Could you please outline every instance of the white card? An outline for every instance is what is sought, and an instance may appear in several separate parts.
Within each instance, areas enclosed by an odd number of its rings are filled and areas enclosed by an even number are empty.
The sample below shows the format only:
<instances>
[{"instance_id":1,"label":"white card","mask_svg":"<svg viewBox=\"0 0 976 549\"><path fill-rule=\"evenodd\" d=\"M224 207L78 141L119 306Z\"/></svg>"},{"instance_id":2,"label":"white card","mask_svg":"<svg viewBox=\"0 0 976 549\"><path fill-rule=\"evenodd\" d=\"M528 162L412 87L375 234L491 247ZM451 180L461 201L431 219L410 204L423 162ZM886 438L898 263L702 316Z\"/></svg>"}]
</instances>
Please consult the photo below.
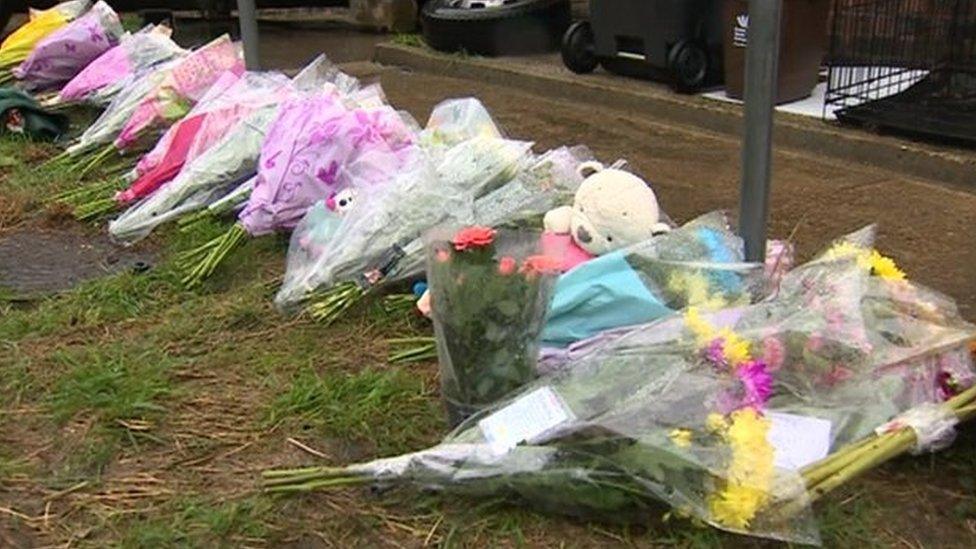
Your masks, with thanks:
<instances>
[{"instance_id":1,"label":"white card","mask_svg":"<svg viewBox=\"0 0 976 549\"><path fill-rule=\"evenodd\" d=\"M784 413L771 412L766 414L767 418L771 420L771 427L767 437L768 441L774 448L774 463L778 468L796 470L822 459L828 455L830 447L832 426L830 421L817 418Z\"/></svg>"},{"instance_id":2,"label":"white card","mask_svg":"<svg viewBox=\"0 0 976 549\"><path fill-rule=\"evenodd\" d=\"M520 443L532 440L540 435L573 419L573 414L551 387L545 386L532 391L478 422L479 427L493 452L503 454L514 448Z\"/></svg>"}]
</instances>

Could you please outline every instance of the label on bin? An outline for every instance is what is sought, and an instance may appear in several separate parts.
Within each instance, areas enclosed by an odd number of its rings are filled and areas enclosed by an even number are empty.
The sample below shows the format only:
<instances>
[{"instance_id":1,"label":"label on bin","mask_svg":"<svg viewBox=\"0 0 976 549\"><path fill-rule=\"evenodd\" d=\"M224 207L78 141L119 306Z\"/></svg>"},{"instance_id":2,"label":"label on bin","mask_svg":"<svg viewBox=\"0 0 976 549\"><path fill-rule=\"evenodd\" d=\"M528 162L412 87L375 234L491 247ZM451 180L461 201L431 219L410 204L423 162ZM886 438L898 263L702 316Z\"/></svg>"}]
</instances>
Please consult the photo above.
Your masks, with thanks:
<instances>
[{"instance_id":1,"label":"label on bin","mask_svg":"<svg viewBox=\"0 0 976 549\"><path fill-rule=\"evenodd\" d=\"M543 386L523 396L480 421L478 425L485 437L492 451L497 454L504 454L524 442L530 442L541 435L574 419L573 415L555 391L551 387Z\"/></svg>"},{"instance_id":2,"label":"label on bin","mask_svg":"<svg viewBox=\"0 0 976 549\"><path fill-rule=\"evenodd\" d=\"M739 14L735 17L735 25L733 29L733 45L736 47L747 47L748 37L748 33L749 17L747 13Z\"/></svg>"}]
</instances>

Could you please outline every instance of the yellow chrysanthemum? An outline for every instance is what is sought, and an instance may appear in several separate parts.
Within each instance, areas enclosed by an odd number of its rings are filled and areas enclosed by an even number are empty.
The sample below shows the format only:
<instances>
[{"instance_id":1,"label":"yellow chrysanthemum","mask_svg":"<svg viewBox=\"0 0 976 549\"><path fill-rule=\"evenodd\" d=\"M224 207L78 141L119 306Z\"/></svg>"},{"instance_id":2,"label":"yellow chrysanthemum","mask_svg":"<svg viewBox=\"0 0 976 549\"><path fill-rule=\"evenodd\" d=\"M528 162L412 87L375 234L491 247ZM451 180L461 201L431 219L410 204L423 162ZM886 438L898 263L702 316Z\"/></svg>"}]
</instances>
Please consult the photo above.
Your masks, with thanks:
<instances>
[{"instance_id":1,"label":"yellow chrysanthemum","mask_svg":"<svg viewBox=\"0 0 976 549\"><path fill-rule=\"evenodd\" d=\"M723 353L728 364L734 367L750 360L750 349L749 342L743 339L730 329L724 328L717 335L724 340Z\"/></svg>"},{"instance_id":2,"label":"yellow chrysanthemum","mask_svg":"<svg viewBox=\"0 0 976 549\"><path fill-rule=\"evenodd\" d=\"M692 432L687 429L674 429L669 433L669 437L674 444L680 448L688 448L691 444Z\"/></svg>"},{"instance_id":3,"label":"yellow chrysanthemum","mask_svg":"<svg viewBox=\"0 0 976 549\"><path fill-rule=\"evenodd\" d=\"M719 493L713 495L708 498L709 509L712 517L718 523L728 527L742 530L747 528L750 522L755 516L757 511L762 505L767 497L765 491L752 487L735 484L731 484Z\"/></svg>"},{"instance_id":4,"label":"yellow chrysanthemum","mask_svg":"<svg viewBox=\"0 0 976 549\"><path fill-rule=\"evenodd\" d=\"M712 432L720 432L725 431L728 427L728 422L723 415L716 413L710 413L706 419L706 428Z\"/></svg>"},{"instance_id":5,"label":"yellow chrysanthemum","mask_svg":"<svg viewBox=\"0 0 976 549\"><path fill-rule=\"evenodd\" d=\"M710 310L720 309L727 306L726 300L719 294L711 294L710 289L710 284L707 278L699 272L675 271L668 278L668 289L675 294L682 294L685 298L687 306L701 307Z\"/></svg>"},{"instance_id":6,"label":"yellow chrysanthemum","mask_svg":"<svg viewBox=\"0 0 976 549\"><path fill-rule=\"evenodd\" d=\"M872 275L888 280L905 280L906 276L904 272L898 268L895 262L890 258L884 256L876 250L872 250L869 256L869 262Z\"/></svg>"},{"instance_id":7,"label":"yellow chrysanthemum","mask_svg":"<svg viewBox=\"0 0 976 549\"><path fill-rule=\"evenodd\" d=\"M738 529L744 529L768 500L770 487L775 473L773 462L774 451L767 438L771 423L752 408L745 408L732 413L730 423L725 435L732 453L732 457L725 475L725 485L723 489L710 496L708 501L712 518L721 524ZM715 423L719 420L709 418Z\"/></svg>"},{"instance_id":8,"label":"yellow chrysanthemum","mask_svg":"<svg viewBox=\"0 0 976 549\"><path fill-rule=\"evenodd\" d=\"M697 307L689 307L685 314L685 323L688 327L690 331L694 334L699 345L704 345L714 339L716 335L713 327L706 321L702 318Z\"/></svg>"},{"instance_id":9,"label":"yellow chrysanthemum","mask_svg":"<svg viewBox=\"0 0 976 549\"><path fill-rule=\"evenodd\" d=\"M824 253L824 258L830 260L845 258L853 256L860 256L865 253L867 250L850 242L844 241L836 243Z\"/></svg>"}]
</instances>

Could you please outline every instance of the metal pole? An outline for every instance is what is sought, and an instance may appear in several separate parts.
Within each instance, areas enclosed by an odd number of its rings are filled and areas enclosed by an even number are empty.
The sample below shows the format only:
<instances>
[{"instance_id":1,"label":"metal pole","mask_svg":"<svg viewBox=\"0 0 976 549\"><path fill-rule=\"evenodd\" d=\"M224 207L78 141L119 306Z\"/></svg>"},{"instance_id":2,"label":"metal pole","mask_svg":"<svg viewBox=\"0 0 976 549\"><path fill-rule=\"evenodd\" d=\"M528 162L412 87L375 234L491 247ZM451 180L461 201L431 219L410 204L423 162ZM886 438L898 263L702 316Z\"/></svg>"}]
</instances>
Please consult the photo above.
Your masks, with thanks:
<instances>
[{"instance_id":1,"label":"metal pole","mask_svg":"<svg viewBox=\"0 0 976 549\"><path fill-rule=\"evenodd\" d=\"M240 28L245 57L246 66L248 70L258 70L260 66L259 57L259 42L255 3L255 0L237 0L238 11Z\"/></svg>"},{"instance_id":2,"label":"metal pole","mask_svg":"<svg viewBox=\"0 0 976 549\"><path fill-rule=\"evenodd\" d=\"M740 233L745 240L746 258L750 261L764 261L766 244L766 226L768 215L768 203L771 174L773 119L778 65L782 0L749 0L748 39L745 72L745 104L739 227Z\"/></svg>"}]
</instances>

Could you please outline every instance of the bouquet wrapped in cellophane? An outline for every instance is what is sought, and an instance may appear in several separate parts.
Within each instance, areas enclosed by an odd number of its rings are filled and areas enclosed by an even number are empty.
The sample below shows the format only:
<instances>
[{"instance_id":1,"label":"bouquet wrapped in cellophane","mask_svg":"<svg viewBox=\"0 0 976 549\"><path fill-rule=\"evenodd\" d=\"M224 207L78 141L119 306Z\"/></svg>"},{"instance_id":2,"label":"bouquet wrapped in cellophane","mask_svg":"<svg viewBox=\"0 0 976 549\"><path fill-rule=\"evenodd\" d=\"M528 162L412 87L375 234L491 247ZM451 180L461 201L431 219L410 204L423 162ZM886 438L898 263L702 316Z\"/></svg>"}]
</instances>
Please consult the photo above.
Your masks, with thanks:
<instances>
[{"instance_id":1,"label":"bouquet wrapped in cellophane","mask_svg":"<svg viewBox=\"0 0 976 549\"><path fill-rule=\"evenodd\" d=\"M151 25L136 33L123 36L118 45L110 49L93 61L60 90L55 103L48 106L64 103L90 103L96 105L106 105L137 75L156 65L186 53L170 37L172 31L168 27Z\"/></svg>"},{"instance_id":2,"label":"bouquet wrapped in cellophane","mask_svg":"<svg viewBox=\"0 0 976 549\"><path fill-rule=\"evenodd\" d=\"M696 218L682 226L643 242L583 262L562 275L557 283L543 338L543 345L550 349L560 349L608 330L649 322L692 306L710 309L747 304L766 295L764 266L745 262L744 243L730 228L724 212L713 212Z\"/></svg>"},{"instance_id":3,"label":"bouquet wrapped in cellophane","mask_svg":"<svg viewBox=\"0 0 976 549\"><path fill-rule=\"evenodd\" d=\"M507 496L541 510L610 521L645 521L664 506L725 530L798 543L820 542L810 502L863 472L903 452L935 450L951 442L954 424L976 414L973 364L966 348L976 329L960 318L951 300L905 280L893 262L872 250L863 233L840 241L817 259L785 275L777 295L759 303L704 312L696 308L630 330L583 353L565 367L540 378L465 422L439 445L421 452L349 466L266 472L264 485L269 492L293 492L359 484L407 485L478 497Z\"/></svg>"},{"instance_id":4,"label":"bouquet wrapped in cellophane","mask_svg":"<svg viewBox=\"0 0 976 549\"><path fill-rule=\"evenodd\" d=\"M29 21L6 37L0 46L0 84L5 83L14 77L9 71L24 61L39 42L88 11L91 4L91 0L74 0L61 3L49 9L41 11L29 9Z\"/></svg>"},{"instance_id":5,"label":"bouquet wrapped in cellophane","mask_svg":"<svg viewBox=\"0 0 976 549\"><path fill-rule=\"evenodd\" d=\"M337 70L324 56L318 58L293 79L291 89L283 90L275 101L262 105L227 129L226 134L191 162L185 164L178 175L145 198L134 204L118 218L109 223L110 234L120 241L133 242L145 237L158 225L198 211L219 200L228 192L255 175L259 154L269 128L278 116L281 102L309 93L327 90L338 96L353 94L358 88L358 81Z\"/></svg>"},{"instance_id":6,"label":"bouquet wrapped in cellophane","mask_svg":"<svg viewBox=\"0 0 976 549\"><path fill-rule=\"evenodd\" d=\"M442 392L451 425L457 425L465 418L491 404L534 379L539 340L561 257L542 254L541 231L523 230L498 230L482 226L469 226L459 230L440 226L427 233L427 278L433 303L432 314L437 342Z\"/></svg>"},{"instance_id":7,"label":"bouquet wrapped in cellophane","mask_svg":"<svg viewBox=\"0 0 976 549\"><path fill-rule=\"evenodd\" d=\"M247 203L238 216L238 222L223 235L185 255L182 261L187 273L183 281L189 286L200 284L249 235L254 237L281 231L288 232L296 226L312 205L321 200L338 215L343 215L359 196L378 191L408 162L416 150L416 124L380 100L378 105L357 105L329 93L321 93L283 103L278 119L270 128L263 145L257 177ZM361 170L352 178L353 166L368 159L371 170ZM382 90L375 87L376 99L382 99Z\"/></svg>"},{"instance_id":8,"label":"bouquet wrapped in cellophane","mask_svg":"<svg viewBox=\"0 0 976 549\"><path fill-rule=\"evenodd\" d=\"M59 88L78 75L83 69L100 56L117 45L124 31L118 16L110 6L102 1L98 1L88 12L39 41L26 59L13 72L14 76L27 91L36 92Z\"/></svg>"},{"instance_id":9,"label":"bouquet wrapped in cellophane","mask_svg":"<svg viewBox=\"0 0 976 549\"><path fill-rule=\"evenodd\" d=\"M242 119L259 108L274 104L291 89L292 81L282 74L271 72L266 73L250 72L242 74L226 70L188 115L170 127L152 150L141 157L134 169L123 177L110 179L96 192L96 187L88 186L86 194L75 194L76 200L67 202L75 207L75 215L80 219L92 218L126 206L148 196L179 174L185 165L200 157L224 137Z\"/></svg>"},{"instance_id":10,"label":"bouquet wrapped in cellophane","mask_svg":"<svg viewBox=\"0 0 976 549\"><path fill-rule=\"evenodd\" d=\"M424 268L424 249L422 233L441 223L474 224L495 226L533 219L537 224L548 209L571 196L582 179L573 171L589 152L582 149L556 149L538 157L531 155L529 143L479 136L461 142L443 153L436 167L429 156L398 176L384 192L354 205L355 216L347 216L332 231L316 234L316 223L302 223L293 235L284 282L275 301L286 311L307 304L310 315L324 322L331 322L365 295L386 283L421 274ZM322 215L308 220L328 221ZM317 215L314 207L309 216Z\"/></svg>"},{"instance_id":11,"label":"bouquet wrapped in cellophane","mask_svg":"<svg viewBox=\"0 0 976 549\"><path fill-rule=\"evenodd\" d=\"M183 57L167 71L160 82L141 100L115 139L114 146L120 150L130 149L153 129L165 128L186 115L207 92L223 73L230 71L240 74L245 71L240 45L231 41L230 36L224 35Z\"/></svg>"}]
</instances>

